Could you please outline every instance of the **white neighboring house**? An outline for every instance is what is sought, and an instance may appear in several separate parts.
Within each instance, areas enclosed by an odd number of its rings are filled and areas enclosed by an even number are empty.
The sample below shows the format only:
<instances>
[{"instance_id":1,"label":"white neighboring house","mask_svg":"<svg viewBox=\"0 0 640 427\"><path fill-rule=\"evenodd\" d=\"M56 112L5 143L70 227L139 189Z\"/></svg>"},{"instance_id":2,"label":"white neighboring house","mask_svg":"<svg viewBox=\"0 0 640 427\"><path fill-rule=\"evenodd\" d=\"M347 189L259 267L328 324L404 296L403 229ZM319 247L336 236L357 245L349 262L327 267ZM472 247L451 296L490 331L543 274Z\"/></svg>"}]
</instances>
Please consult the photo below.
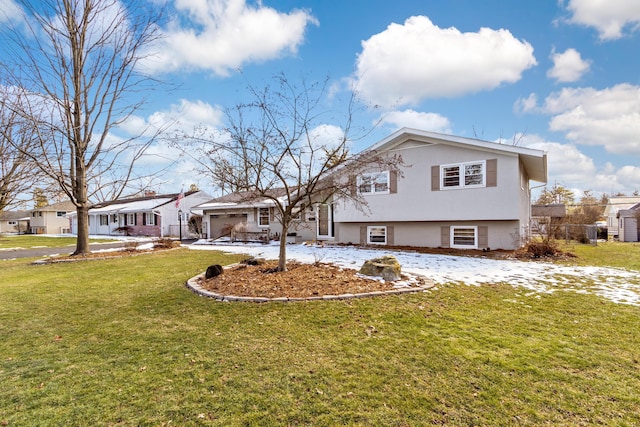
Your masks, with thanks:
<instances>
[{"instance_id":1,"label":"white neighboring house","mask_svg":"<svg viewBox=\"0 0 640 427\"><path fill-rule=\"evenodd\" d=\"M369 245L444 247L467 249L513 249L521 246L530 234L531 208L530 180L545 183L547 179L547 156L543 151L426 131L403 128L367 149L380 154L401 155L404 161L401 171L372 169L356 177L341 177L353 181L354 189L367 201L368 209L358 210L352 201L336 199L328 202L299 207L300 217L291 231L298 232L303 240L325 240L337 243ZM252 230L268 227L277 233L275 210L267 199L239 203L244 197L240 194L231 194L197 207L203 211L203 223L208 223L211 231L209 238L215 238L238 222Z\"/></svg>"},{"instance_id":2,"label":"white neighboring house","mask_svg":"<svg viewBox=\"0 0 640 427\"><path fill-rule=\"evenodd\" d=\"M193 207L211 198L207 193L200 191L190 191L192 192L157 195L153 193L138 197L124 198L94 205L89 210L89 235L124 235L158 237L176 237L180 235L180 225L185 238L188 234L188 224L190 217L190 212ZM77 234L77 217L75 212L70 214L72 233Z\"/></svg>"},{"instance_id":3,"label":"white neighboring house","mask_svg":"<svg viewBox=\"0 0 640 427\"><path fill-rule=\"evenodd\" d=\"M604 216L606 217L609 237L618 238L619 236L619 211L627 210L640 202L640 196L611 196L609 199L604 211Z\"/></svg>"},{"instance_id":4,"label":"white neighboring house","mask_svg":"<svg viewBox=\"0 0 640 427\"><path fill-rule=\"evenodd\" d=\"M631 206L629 209L618 210L618 233L619 241L624 242L636 242L640 241L640 203Z\"/></svg>"}]
</instances>

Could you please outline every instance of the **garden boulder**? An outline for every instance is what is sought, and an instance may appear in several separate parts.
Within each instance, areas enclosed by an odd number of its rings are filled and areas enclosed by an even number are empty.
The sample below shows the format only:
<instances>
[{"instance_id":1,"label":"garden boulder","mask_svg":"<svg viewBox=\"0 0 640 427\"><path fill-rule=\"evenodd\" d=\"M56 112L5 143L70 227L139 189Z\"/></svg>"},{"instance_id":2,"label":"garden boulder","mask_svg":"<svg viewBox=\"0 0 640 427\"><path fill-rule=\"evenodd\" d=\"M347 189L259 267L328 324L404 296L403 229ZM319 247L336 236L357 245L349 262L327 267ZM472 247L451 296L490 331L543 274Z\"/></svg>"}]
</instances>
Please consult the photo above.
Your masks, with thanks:
<instances>
[{"instance_id":1,"label":"garden boulder","mask_svg":"<svg viewBox=\"0 0 640 427\"><path fill-rule=\"evenodd\" d=\"M381 277L386 281L393 281L401 278L401 267L395 256L384 256L382 257L376 258L365 261L358 273L368 276Z\"/></svg>"},{"instance_id":2,"label":"garden boulder","mask_svg":"<svg viewBox=\"0 0 640 427\"><path fill-rule=\"evenodd\" d=\"M221 265L215 264L217 265L212 265L208 267L205 273L205 278L208 279L219 276L223 273L223 268Z\"/></svg>"}]
</instances>

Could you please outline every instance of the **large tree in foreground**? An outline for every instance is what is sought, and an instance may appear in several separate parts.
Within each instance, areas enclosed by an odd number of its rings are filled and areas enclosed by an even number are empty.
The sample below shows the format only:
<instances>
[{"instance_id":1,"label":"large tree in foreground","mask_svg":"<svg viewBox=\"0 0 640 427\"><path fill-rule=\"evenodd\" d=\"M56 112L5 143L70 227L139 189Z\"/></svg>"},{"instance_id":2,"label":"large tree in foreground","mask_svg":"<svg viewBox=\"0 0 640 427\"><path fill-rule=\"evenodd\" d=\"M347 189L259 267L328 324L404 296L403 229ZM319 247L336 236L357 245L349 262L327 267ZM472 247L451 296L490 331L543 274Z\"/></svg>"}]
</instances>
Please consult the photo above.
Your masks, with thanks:
<instances>
[{"instance_id":1,"label":"large tree in foreground","mask_svg":"<svg viewBox=\"0 0 640 427\"><path fill-rule=\"evenodd\" d=\"M152 80L139 72L139 64L145 51L156 38L158 12L144 7L146 3L120 0L46 0L35 2L19 0L24 16L4 38L5 48L15 63L3 64L13 91L21 91L20 100L12 108L33 131L37 147L25 152L51 180L52 179L76 206L78 230L75 254L89 253L88 212L91 196L110 186L112 197L118 197L132 176L133 165L149 145L152 138L117 139L111 132L140 107Z\"/></svg>"},{"instance_id":2,"label":"large tree in foreground","mask_svg":"<svg viewBox=\"0 0 640 427\"><path fill-rule=\"evenodd\" d=\"M352 155L349 151L353 136L352 131L354 96L350 97L343 113L342 126L326 125L325 120L332 120L323 103L326 97L327 82L293 84L284 74L274 78L275 83L259 90L254 87L248 87L252 100L227 110L228 127L216 135L196 138L186 151L191 152L221 189L244 194L245 201L269 198L275 206L277 219L282 227L279 244L279 271L286 271L286 238L288 230L303 205L349 199L358 208L366 208L365 201L356 190L354 177L369 169L397 170L403 160L398 155L381 155L373 151Z\"/></svg>"}]
</instances>

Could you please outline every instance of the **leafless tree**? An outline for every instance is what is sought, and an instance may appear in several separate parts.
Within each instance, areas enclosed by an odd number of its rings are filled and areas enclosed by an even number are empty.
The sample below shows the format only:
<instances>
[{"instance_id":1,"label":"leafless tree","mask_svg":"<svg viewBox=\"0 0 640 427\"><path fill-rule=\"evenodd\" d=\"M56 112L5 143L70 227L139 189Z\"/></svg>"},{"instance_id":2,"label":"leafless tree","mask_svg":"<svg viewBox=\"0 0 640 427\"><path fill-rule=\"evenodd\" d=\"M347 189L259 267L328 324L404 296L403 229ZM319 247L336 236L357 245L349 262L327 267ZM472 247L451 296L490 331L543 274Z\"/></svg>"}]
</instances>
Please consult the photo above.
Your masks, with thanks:
<instances>
[{"instance_id":1,"label":"leafless tree","mask_svg":"<svg viewBox=\"0 0 640 427\"><path fill-rule=\"evenodd\" d=\"M4 87L0 87L0 213L7 208L16 206L19 202L18 196L29 191L36 182L37 173L34 173L34 164L27 154L34 146L34 136L30 127L25 125L18 114L5 106L8 94Z\"/></svg>"},{"instance_id":2,"label":"leafless tree","mask_svg":"<svg viewBox=\"0 0 640 427\"><path fill-rule=\"evenodd\" d=\"M23 21L14 23L14 31L4 42L9 55L15 62L4 67L11 78L10 83L14 91L20 91L21 102L12 107L33 129L37 147L26 152L46 175L52 178L76 207L78 225L75 255L89 252L88 211L92 195L109 188L111 197L119 196L133 175L133 167L155 136L147 134L142 138L117 138L113 131L143 105L146 94L153 89L154 80L140 72L139 65L147 49L158 37L159 10L143 8L146 3L121 0L45 0L38 2L18 0L24 12Z\"/></svg>"},{"instance_id":3,"label":"leafless tree","mask_svg":"<svg viewBox=\"0 0 640 427\"><path fill-rule=\"evenodd\" d=\"M381 155L373 151L352 155L350 150L355 95L350 97L344 116L344 124L339 127L326 127L323 123L329 112L324 110L323 103L327 90L327 80L308 85L305 81L296 85L284 75L274 77L275 83L259 90L250 85L249 90L252 100L227 110L228 127L209 139L198 137L188 150L200 147L190 154L201 163L218 187L244 193L246 201L258 199L271 199L276 209L276 217L282 228L280 237L278 271L286 271L286 238L289 228L302 206L338 200L350 200L360 209L367 205L356 189L355 177L368 169L379 167L397 170L403 161L399 155ZM322 132L329 128L334 132Z\"/></svg>"}]
</instances>

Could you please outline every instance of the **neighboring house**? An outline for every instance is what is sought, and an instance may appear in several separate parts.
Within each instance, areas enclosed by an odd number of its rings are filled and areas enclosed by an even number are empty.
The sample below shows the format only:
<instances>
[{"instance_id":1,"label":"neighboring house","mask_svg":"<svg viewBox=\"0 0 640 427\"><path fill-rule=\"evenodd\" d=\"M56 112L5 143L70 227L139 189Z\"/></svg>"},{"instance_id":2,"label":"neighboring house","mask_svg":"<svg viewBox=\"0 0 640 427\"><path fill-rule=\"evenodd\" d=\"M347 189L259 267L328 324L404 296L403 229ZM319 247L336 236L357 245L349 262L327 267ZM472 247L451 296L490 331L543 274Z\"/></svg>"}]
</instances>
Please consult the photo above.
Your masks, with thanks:
<instances>
[{"instance_id":1,"label":"neighboring house","mask_svg":"<svg viewBox=\"0 0 640 427\"><path fill-rule=\"evenodd\" d=\"M210 199L209 195L201 191L191 191L191 192L160 195L154 193L138 197L125 198L93 205L89 210L89 235L124 235L162 237L176 237L180 235L180 225L185 238L188 234L188 224L190 217L190 212L193 207ZM77 234L77 213L70 214L72 233Z\"/></svg>"},{"instance_id":2,"label":"neighboring house","mask_svg":"<svg viewBox=\"0 0 640 427\"><path fill-rule=\"evenodd\" d=\"M547 182L547 157L543 151L406 128L398 131L368 149L380 154L401 155L404 161L401 171L373 169L357 177L341 177L354 181L354 191L359 191L369 207L358 210L352 200L339 200L300 207L301 217L295 229L305 240L311 238L349 244L467 248L473 249L494 248L513 249L519 247L529 237L531 216L530 191L529 184L531 180L543 183ZM232 200L239 195L231 195L203 204L204 222L211 224L211 238L216 238L223 225L243 221L250 230L267 226L277 231L275 212L267 200L238 203Z\"/></svg>"},{"instance_id":3,"label":"neighboring house","mask_svg":"<svg viewBox=\"0 0 640 427\"><path fill-rule=\"evenodd\" d=\"M639 203L640 203L640 196L614 196L609 198L607 205L604 211L604 217L606 218L609 236L615 238L619 238L619 223L618 212L622 210L626 210Z\"/></svg>"},{"instance_id":4,"label":"neighboring house","mask_svg":"<svg viewBox=\"0 0 640 427\"><path fill-rule=\"evenodd\" d=\"M566 205L562 204L550 204L548 205L532 205L531 216L531 232L540 236L549 237L549 234L556 232L564 221L567 214L566 209Z\"/></svg>"},{"instance_id":5,"label":"neighboring house","mask_svg":"<svg viewBox=\"0 0 640 427\"><path fill-rule=\"evenodd\" d=\"M636 242L640 241L640 203L636 204L628 209L620 210L618 212L618 223L617 225L619 233L618 235L621 242Z\"/></svg>"},{"instance_id":6,"label":"neighboring house","mask_svg":"<svg viewBox=\"0 0 640 427\"><path fill-rule=\"evenodd\" d=\"M27 211L6 211L1 213L0 214L0 233L14 233L21 234L25 233L29 231L30 213Z\"/></svg>"},{"instance_id":7,"label":"neighboring house","mask_svg":"<svg viewBox=\"0 0 640 427\"><path fill-rule=\"evenodd\" d=\"M37 208L31 211L30 226L30 232L33 234L65 234L70 232L70 226L67 214L76 210L73 203L68 201L51 204L43 207Z\"/></svg>"}]
</instances>

